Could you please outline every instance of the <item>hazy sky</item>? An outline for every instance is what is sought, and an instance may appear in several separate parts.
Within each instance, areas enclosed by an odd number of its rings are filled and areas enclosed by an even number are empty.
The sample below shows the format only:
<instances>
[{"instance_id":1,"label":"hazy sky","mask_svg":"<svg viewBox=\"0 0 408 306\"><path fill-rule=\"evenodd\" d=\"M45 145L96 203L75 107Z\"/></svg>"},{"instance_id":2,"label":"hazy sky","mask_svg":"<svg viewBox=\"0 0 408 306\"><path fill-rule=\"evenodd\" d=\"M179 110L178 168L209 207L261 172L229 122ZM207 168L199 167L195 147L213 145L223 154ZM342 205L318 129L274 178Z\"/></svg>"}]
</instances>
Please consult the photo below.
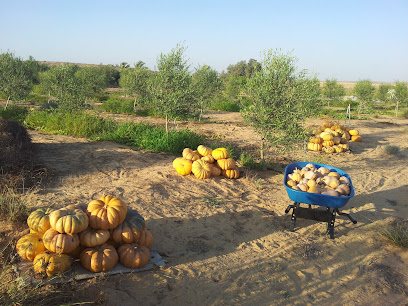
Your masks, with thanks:
<instances>
[{"instance_id":1,"label":"hazy sky","mask_svg":"<svg viewBox=\"0 0 408 306\"><path fill-rule=\"evenodd\" d=\"M9 51L24 59L31 55L38 61L65 61L79 63L105 64L134 63L141 60L151 69L155 68L157 55L167 53L182 41L187 48L186 55L192 68L206 63L221 73L228 65L252 58L261 61L261 52L270 49L282 49L283 54L291 51L298 60L298 67L316 75L321 81L331 77L341 81L355 81L366 79L385 82L408 81L408 0L387 0L381 1L351 0L235 1L190 0L186 1L169 0L165 1L96 1L92 0L46 1L0 0L0 52Z\"/></svg>"}]
</instances>

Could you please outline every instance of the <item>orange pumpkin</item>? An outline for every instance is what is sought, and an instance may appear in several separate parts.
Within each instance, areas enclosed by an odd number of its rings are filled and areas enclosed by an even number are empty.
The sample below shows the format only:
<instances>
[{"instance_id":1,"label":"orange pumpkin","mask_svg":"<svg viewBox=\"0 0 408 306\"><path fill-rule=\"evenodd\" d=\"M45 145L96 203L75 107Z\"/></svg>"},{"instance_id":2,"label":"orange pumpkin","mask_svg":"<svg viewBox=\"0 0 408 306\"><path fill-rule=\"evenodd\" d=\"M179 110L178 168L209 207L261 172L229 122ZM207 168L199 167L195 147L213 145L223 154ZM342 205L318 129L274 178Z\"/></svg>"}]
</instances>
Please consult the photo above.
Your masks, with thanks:
<instances>
[{"instance_id":1,"label":"orange pumpkin","mask_svg":"<svg viewBox=\"0 0 408 306\"><path fill-rule=\"evenodd\" d=\"M326 140L328 141L325 141L322 143L323 147L327 147L335 145L333 144L335 143L331 140Z\"/></svg>"},{"instance_id":2,"label":"orange pumpkin","mask_svg":"<svg viewBox=\"0 0 408 306\"><path fill-rule=\"evenodd\" d=\"M67 271L70 267L73 260L69 255L63 254L56 254L49 251L46 251L39 254L34 258L33 263L33 267L35 272L40 274L44 273L48 276L53 276L60 273Z\"/></svg>"},{"instance_id":3,"label":"orange pumpkin","mask_svg":"<svg viewBox=\"0 0 408 306\"><path fill-rule=\"evenodd\" d=\"M240 173L238 169L229 169L227 170L222 170L222 175L226 177L226 178L235 179L239 178Z\"/></svg>"},{"instance_id":4,"label":"orange pumpkin","mask_svg":"<svg viewBox=\"0 0 408 306\"><path fill-rule=\"evenodd\" d=\"M142 231L140 238L138 242L138 244L144 246L148 248L153 244L153 236L150 231L149 231L145 229L145 230Z\"/></svg>"},{"instance_id":5,"label":"orange pumpkin","mask_svg":"<svg viewBox=\"0 0 408 306\"><path fill-rule=\"evenodd\" d=\"M98 229L94 229L91 227L89 227L83 231L79 233L80 244L85 247L92 247L103 244L110 238L110 234L108 230Z\"/></svg>"},{"instance_id":6,"label":"orange pumpkin","mask_svg":"<svg viewBox=\"0 0 408 306\"><path fill-rule=\"evenodd\" d=\"M118 254L115 248L111 245L105 243L105 244L91 248L88 248L82 251L80 255L80 261L83 267L92 272L104 272L110 270L115 266L118 261Z\"/></svg>"},{"instance_id":7,"label":"orange pumpkin","mask_svg":"<svg viewBox=\"0 0 408 306\"><path fill-rule=\"evenodd\" d=\"M39 208L31 213L27 219L27 223L31 232L31 230L37 233L42 236L45 232L47 230L51 227L49 219L49 215L53 210L49 208Z\"/></svg>"},{"instance_id":8,"label":"orange pumpkin","mask_svg":"<svg viewBox=\"0 0 408 306\"><path fill-rule=\"evenodd\" d=\"M111 239L117 243L131 243L136 242L140 239L141 235L145 228L145 221L143 217L136 211L130 211L126 218L124 222L117 226L115 229L111 230Z\"/></svg>"},{"instance_id":9,"label":"orange pumpkin","mask_svg":"<svg viewBox=\"0 0 408 306\"><path fill-rule=\"evenodd\" d=\"M30 233L20 238L17 242L16 248L17 252L23 259L27 259L31 261L33 261L36 255L45 251L45 247L43 241L43 239L38 234L34 233Z\"/></svg>"},{"instance_id":10,"label":"orange pumpkin","mask_svg":"<svg viewBox=\"0 0 408 306\"><path fill-rule=\"evenodd\" d=\"M130 244L124 244L118 248L119 259L120 263L126 267L134 269L143 267L149 262L150 258L150 253L148 249L144 246L134 243Z\"/></svg>"},{"instance_id":11,"label":"orange pumpkin","mask_svg":"<svg viewBox=\"0 0 408 306\"><path fill-rule=\"evenodd\" d=\"M315 151L321 151L323 146L322 145L321 143L315 143L309 142L308 145L308 150Z\"/></svg>"},{"instance_id":12,"label":"orange pumpkin","mask_svg":"<svg viewBox=\"0 0 408 306\"><path fill-rule=\"evenodd\" d=\"M109 196L105 196L98 200L94 200L89 203L87 209L89 216L89 224L92 228L97 229L113 229L115 228L124 221L127 213L127 206L125 202L118 198L113 197Z\"/></svg>"},{"instance_id":13,"label":"orange pumpkin","mask_svg":"<svg viewBox=\"0 0 408 306\"><path fill-rule=\"evenodd\" d=\"M60 233L51 228L45 232L43 238L45 248L55 253L63 253L65 254L73 252L78 246L80 242L79 239L78 234Z\"/></svg>"},{"instance_id":14,"label":"orange pumpkin","mask_svg":"<svg viewBox=\"0 0 408 306\"><path fill-rule=\"evenodd\" d=\"M324 141L323 140L321 137L317 136L313 137L310 137L309 142L313 143L320 144Z\"/></svg>"},{"instance_id":15,"label":"orange pumpkin","mask_svg":"<svg viewBox=\"0 0 408 306\"><path fill-rule=\"evenodd\" d=\"M88 227L89 222L88 217L86 213L80 209L61 208L50 213L49 219L51 227L52 228L60 233L68 233L72 234L81 232Z\"/></svg>"}]
</instances>

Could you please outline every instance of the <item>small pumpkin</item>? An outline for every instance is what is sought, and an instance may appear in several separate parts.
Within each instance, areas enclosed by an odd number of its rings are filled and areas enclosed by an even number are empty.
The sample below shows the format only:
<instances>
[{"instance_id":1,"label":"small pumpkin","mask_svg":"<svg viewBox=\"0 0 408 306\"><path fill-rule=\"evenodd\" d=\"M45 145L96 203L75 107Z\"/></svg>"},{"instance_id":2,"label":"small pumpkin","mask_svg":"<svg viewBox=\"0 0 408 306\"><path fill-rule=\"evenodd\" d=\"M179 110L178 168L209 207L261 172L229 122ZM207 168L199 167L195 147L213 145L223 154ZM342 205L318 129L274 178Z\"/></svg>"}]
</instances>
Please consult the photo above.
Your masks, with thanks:
<instances>
[{"instance_id":1,"label":"small pumpkin","mask_svg":"<svg viewBox=\"0 0 408 306\"><path fill-rule=\"evenodd\" d=\"M322 125L323 127L328 128L329 128L335 124L331 121L325 121Z\"/></svg>"},{"instance_id":2,"label":"small pumpkin","mask_svg":"<svg viewBox=\"0 0 408 306\"><path fill-rule=\"evenodd\" d=\"M115 248L111 245L105 243L105 244L93 247L94 248L88 248L83 250L80 255L80 261L83 267L92 272L104 272L110 270L115 266L119 259L118 254Z\"/></svg>"},{"instance_id":3,"label":"small pumpkin","mask_svg":"<svg viewBox=\"0 0 408 306\"><path fill-rule=\"evenodd\" d=\"M182 152L182 157L185 158L186 158L187 155L192 154L193 154L193 150L192 150L189 148L185 148Z\"/></svg>"},{"instance_id":4,"label":"small pumpkin","mask_svg":"<svg viewBox=\"0 0 408 306\"><path fill-rule=\"evenodd\" d=\"M341 141L340 137L336 136L335 137L334 135L333 140L334 145L336 145L340 144L340 139Z\"/></svg>"},{"instance_id":5,"label":"small pumpkin","mask_svg":"<svg viewBox=\"0 0 408 306\"><path fill-rule=\"evenodd\" d=\"M343 148L337 145L334 145L333 148L334 148L336 153L340 153L343 152Z\"/></svg>"},{"instance_id":6,"label":"small pumpkin","mask_svg":"<svg viewBox=\"0 0 408 306\"><path fill-rule=\"evenodd\" d=\"M297 183L296 182L292 180L288 180L286 184L288 185L286 186L292 187L297 185Z\"/></svg>"},{"instance_id":7,"label":"small pumpkin","mask_svg":"<svg viewBox=\"0 0 408 306\"><path fill-rule=\"evenodd\" d=\"M240 178L239 177L240 173L238 169L229 169L227 170L222 170L222 175L227 178L234 179Z\"/></svg>"},{"instance_id":8,"label":"small pumpkin","mask_svg":"<svg viewBox=\"0 0 408 306\"><path fill-rule=\"evenodd\" d=\"M210 166L211 176L219 176L221 175L221 171L223 171L215 164L210 164L211 168Z\"/></svg>"},{"instance_id":9,"label":"small pumpkin","mask_svg":"<svg viewBox=\"0 0 408 306\"><path fill-rule=\"evenodd\" d=\"M309 149L307 150L316 151L321 151L323 146L322 145L321 143L315 143L309 142L307 148Z\"/></svg>"},{"instance_id":10,"label":"small pumpkin","mask_svg":"<svg viewBox=\"0 0 408 306\"><path fill-rule=\"evenodd\" d=\"M223 170L227 170L235 168L236 163L234 159L230 158L226 158L228 159L218 159L217 161L217 165Z\"/></svg>"},{"instance_id":11,"label":"small pumpkin","mask_svg":"<svg viewBox=\"0 0 408 306\"><path fill-rule=\"evenodd\" d=\"M85 203L79 203L75 204L71 204L65 207L67 209L79 209L86 213L87 211L87 206L89 206Z\"/></svg>"},{"instance_id":12,"label":"small pumpkin","mask_svg":"<svg viewBox=\"0 0 408 306\"><path fill-rule=\"evenodd\" d=\"M50 277L60 273L66 272L70 267L72 263L72 259L69 255L65 254L56 254L49 251L45 251L37 255L34 259L33 263L33 267L35 272L40 274L45 273Z\"/></svg>"},{"instance_id":13,"label":"small pumpkin","mask_svg":"<svg viewBox=\"0 0 408 306\"><path fill-rule=\"evenodd\" d=\"M359 135L352 135L351 137L351 141L356 142L360 142L362 141L362 137Z\"/></svg>"},{"instance_id":14,"label":"small pumpkin","mask_svg":"<svg viewBox=\"0 0 408 306\"><path fill-rule=\"evenodd\" d=\"M202 160L197 160L193 162L192 167L192 172L195 176L197 178L202 179L206 179L210 177L211 175L211 167L210 163L207 162Z\"/></svg>"},{"instance_id":15,"label":"small pumpkin","mask_svg":"<svg viewBox=\"0 0 408 306\"><path fill-rule=\"evenodd\" d=\"M98 229L94 229L91 227L89 227L83 231L79 233L80 244L85 247L92 247L103 244L109 239L110 235L109 231L108 230Z\"/></svg>"},{"instance_id":16,"label":"small pumpkin","mask_svg":"<svg viewBox=\"0 0 408 306\"><path fill-rule=\"evenodd\" d=\"M65 254L73 252L78 246L80 242L78 234L60 233L51 228L45 232L43 238L44 245L47 250L57 253L63 253Z\"/></svg>"},{"instance_id":17,"label":"small pumpkin","mask_svg":"<svg viewBox=\"0 0 408 306\"><path fill-rule=\"evenodd\" d=\"M27 223L30 229L39 234L42 236L45 232L47 230L51 227L49 219L49 215L53 210L49 208L39 208L31 213L27 219Z\"/></svg>"},{"instance_id":18,"label":"small pumpkin","mask_svg":"<svg viewBox=\"0 0 408 306\"><path fill-rule=\"evenodd\" d=\"M335 149L331 146L325 146L324 148L323 146L323 151L326 153L334 153L335 151Z\"/></svg>"},{"instance_id":19,"label":"small pumpkin","mask_svg":"<svg viewBox=\"0 0 408 306\"><path fill-rule=\"evenodd\" d=\"M326 140L328 141L324 141L322 145L324 146L322 147L329 147L334 145L334 144L333 140Z\"/></svg>"},{"instance_id":20,"label":"small pumpkin","mask_svg":"<svg viewBox=\"0 0 408 306\"><path fill-rule=\"evenodd\" d=\"M89 224L92 228L97 229L113 229L115 228L124 221L127 213L127 206L125 202L118 198L113 197L109 196L105 196L97 200L92 200L88 205L87 209L89 216Z\"/></svg>"},{"instance_id":21,"label":"small pumpkin","mask_svg":"<svg viewBox=\"0 0 408 306\"><path fill-rule=\"evenodd\" d=\"M228 149L224 148L218 148L212 151L212 156L213 156L215 160L224 159L230 158L229 157L229 153Z\"/></svg>"},{"instance_id":22,"label":"small pumpkin","mask_svg":"<svg viewBox=\"0 0 408 306\"><path fill-rule=\"evenodd\" d=\"M134 269L143 267L149 262L150 258L150 253L148 249L144 246L140 245L136 243L130 244L124 244L118 248L119 259L120 263L126 267Z\"/></svg>"},{"instance_id":23,"label":"small pumpkin","mask_svg":"<svg viewBox=\"0 0 408 306\"><path fill-rule=\"evenodd\" d=\"M150 231L149 231L146 229L142 231L140 238L138 242L138 244L144 246L148 248L150 248L153 243L153 236Z\"/></svg>"},{"instance_id":24,"label":"small pumpkin","mask_svg":"<svg viewBox=\"0 0 408 306\"><path fill-rule=\"evenodd\" d=\"M317 185L316 186L312 186L308 188L307 192L312 193L319 193L319 189Z\"/></svg>"},{"instance_id":25,"label":"small pumpkin","mask_svg":"<svg viewBox=\"0 0 408 306\"><path fill-rule=\"evenodd\" d=\"M357 130L349 130L349 134L352 136L356 136L359 135L359 131Z\"/></svg>"},{"instance_id":26,"label":"small pumpkin","mask_svg":"<svg viewBox=\"0 0 408 306\"><path fill-rule=\"evenodd\" d=\"M314 137L310 137L309 141L310 143L314 143L319 144L323 142L323 139L321 137L317 136L312 136Z\"/></svg>"},{"instance_id":27,"label":"small pumpkin","mask_svg":"<svg viewBox=\"0 0 408 306\"><path fill-rule=\"evenodd\" d=\"M198 153L204 157L207 156L212 155L212 151L213 151L212 149L203 145L199 145L197 148Z\"/></svg>"},{"instance_id":28,"label":"small pumpkin","mask_svg":"<svg viewBox=\"0 0 408 306\"><path fill-rule=\"evenodd\" d=\"M331 133L327 132L324 132L320 134L320 136L323 140L323 144L324 142L325 141L332 141L333 139L333 135Z\"/></svg>"},{"instance_id":29,"label":"small pumpkin","mask_svg":"<svg viewBox=\"0 0 408 306\"><path fill-rule=\"evenodd\" d=\"M189 150L191 151L187 151L187 154L186 152L185 154L183 150L183 157L186 159L194 161L200 159L201 157L198 152L199 151L195 151Z\"/></svg>"},{"instance_id":30,"label":"small pumpkin","mask_svg":"<svg viewBox=\"0 0 408 306\"><path fill-rule=\"evenodd\" d=\"M41 236L35 233L30 233L26 235L25 235L18 240L17 242L16 249L18 254L24 259L29 259L27 260L33 261L36 256L37 255L45 251L45 247L42 239Z\"/></svg>"},{"instance_id":31,"label":"small pumpkin","mask_svg":"<svg viewBox=\"0 0 408 306\"><path fill-rule=\"evenodd\" d=\"M81 232L88 227L89 220L87 214L83 211L79 209L61 208L50 213L49 219L51 227L52 228L60 233L68 233L72 234Z\"/></svg>"},{"instance_id":32,"label":"small pumpkin","mask_svg":"<svg viewBox=\"0 0 408 306\"><path fill-rule=\"evenodd\" d=\"M176 169L180 161L183 160L183 157L179 157L175 159L174 160L172 164L174 166L172 167Z\"/></svg>"},{"instance_id":33,"label":"small pumpkin","mask_svg":"<svg viewBox=\"0 0 408 306\"><path fill-rule=\"evenodd\" d=\"M110 236L112 240L118 243L131 243L136 242L140 239L141 235L145 228L145 221L143 217L136 211L131 211L126 217L124 221L114 229L110 231L112 232Z\"/></svg>"},{"instance_id":34,"label":"small pumpkin","mask_svg":"<svg viewBox=\"0 0 408 306\"><path fill-rule=\"evenodd\" d=\"M215 161L215 160L212 155L208 155L204 156L200 159L204 161L205 161L209 163L214 163Z\"/></svg>"},{"instance_id":35,"label":"small pumpkin","mask_svg":"<svg viewBox=\"0 0 408 306\"><path fill-rule=\"evenodd\" d=\"M176 170L178 174L183 175L183 176L186 175L190 174L192 170L192 160L181 158L182 159L178 161L175 167ZM174 166L174 161L173 164Z\"/></svg>"},{"instance_id":36,"label":"small pumpkin","mask_svg":"<svg viewBox=\"0 0 408 306\"><path fill-rule=\"evenodd\" d=\"M326 195L338 197L339 195L339 193L337 191L333 190L329 190L321 192L322 195Z\"/></svg>"}]
</instances>

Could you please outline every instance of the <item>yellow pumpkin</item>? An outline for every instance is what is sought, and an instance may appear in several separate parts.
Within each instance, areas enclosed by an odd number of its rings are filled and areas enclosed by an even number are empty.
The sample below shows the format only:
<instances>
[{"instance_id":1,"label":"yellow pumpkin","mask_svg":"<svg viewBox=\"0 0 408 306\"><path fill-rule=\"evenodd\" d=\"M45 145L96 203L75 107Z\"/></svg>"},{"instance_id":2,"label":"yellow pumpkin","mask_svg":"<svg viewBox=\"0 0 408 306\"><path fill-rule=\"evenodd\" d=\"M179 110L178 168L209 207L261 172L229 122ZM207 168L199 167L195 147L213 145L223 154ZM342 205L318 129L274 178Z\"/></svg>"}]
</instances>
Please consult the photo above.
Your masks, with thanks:
<instances>
[{"instance_id":1,"label":"yellow pumpkin","mask_svg":"<svg viewBox=\"0 0 408 306\"><path fill-rule=\"evenodd\" d=\"M50 213L49 219L51 227L52 228L60 233L68 233L72 234L81 232L88 227L89 222L88 217L86 213L80 209L61 208Z\"/></svg>"},{"instance_id":2,"label":"yellow pumpkin","mask_svg":"<svg viewBox=\"0 0 408 306\"><path fill-rule=\"evenodd\" d=\"M49 215L53 210L49 208L39 208L31 213L27 219L27 223L30 229L39 234L42 236L45 232L47 230L51 227L49 219Z\"/></svg>"},{"instance_id":3,"label":"yellow pumpkin","mask_svg":"<svg viewBox=\"0 0 408 306\"><path fill-rule=\"evenodd\" d=\"M334 153L335 151L335 149L331 146L325 146L327 147L323 147L323 151L327 153Z\"/></svg>"},{"instance_id":4,"label":"yellow pumpkin","mask_svg":"<svg viewBox=\"0 0 408 306\"><path fill-rule=\"evenodd\" d=\"M228 149L224 148L218 148L212 151L212 156L213 156L215 160L221 159L225 159L229 158L229 153Z\"/></svg>"},{"instance_id":5,"label":"yellow pumpkin","mask_svg":"<svg viewBox=\"0 0 408 306\"><path fill-rule=\"evenodd\" d=\"M93 200L88 204L89 224L92 228L97 229L113 229L124 221L127 213L127 206L125 202L118 198L113 197L109 196L105 196L97 200Z\"/></svg>"},{"instance_id":6,"label":"yellow pumpkin","mask_svg":"<svg viewBox=\"0 0 408 306\"><path fill-rule=\"evenodd\" d=\"M343 148L337 145L334 145L333 148L334 148L336 153L340 153L343 152Z\"/></svg>"},{"instance_id":7,"label":"yellow pumpkin","mask_svg":"<svg viewBox=\"0 0 408 306\"><path fill-rule=\"evenodd\" d=\"M63 253L65 254L73 252L77 248L80 243L78 234L60 233L51 228L44 233L43 240L45 248L52 252L59 253Z\"/></svg>"},{"instance_id":8,"label":"yellow pumpkin","mask_svg":"<svg viewBox=\"0 0 408 306\"><path fill-rule=\"evenodd\" d=\"M309 142L313 143L320 144L324 141L323 140L321 137L317 136L313 137L310 137Z\"/></svg>"},{"instance_id":9,"label":"yellow pumpkin","mask_svg":"<svg viewBox=\"0 0 408 306\"><path fill-rule=\"evenodd\" d=\"M211 168L210 166L211 176L220 176L221 174L221 169L215 164L210 164Z\"/></svg>"},{"instance_id":10,"label":"yellow pumpkin","mask_svg":"<svg viewBox=\"0 0 408 306\"><path fill-rule=\"evenodd\" d=\"M334 145L334 142L331 140L326 140L328 141L324 141L322 145L324 146L322 147L329 147Z\"/></svg>"},{"instance_id":11,"label":"yellow pumpkin","mask_svg":"<svg viewBox=\"0 0 408 306\"><path fill-rule=\"evenodd\" d=\"M341 146L344 152L345 152L349 150L349 146L346 144L339 144L340 148Z\"/></svg>"},{"instance_id":12,"label":"yellow pumpkin","mask_svg":"<svg viewBox=\"0 0 408 306\"><path fill-rule=\"evenodd\" d=\"M223 170L227 170L235 168L235 164L236 166L235 160L231 158L226 158L228 159L218 159L217 161L217 165Z\"/></svg>"},{"instance_id":13,"label":"yellow pumpkin","mask_svg":"<svg viewBox=\"0 0 408 306\"><path fill-rule=\"evenodd\" d=\"M360 142L362 141L362 137L359 135L355 135L351 136L351 141L356 142Z\"/></svg>"},{"instance_id":14,"label":"yellow pumpkin","mask_svg":"<svg viewBox=\"0 0 408 306\"><path fill-rule=\"evenodd\" d=\"M191 160L183 158L180 160L178 160L178 161L175 168L178 174L183 175L183 176L186 175L190 174L192 170L192 160Z\"/></svg>"},{"instance_id":15,"label":"yellow pumpkin","mask_svg":"<svg viewBox=\"0 0 408 306\"><path fill-rule=\"evenodd\" d=\"M312 193L319 193L319 189L317 185L316 186L312 186L308 188L307 192Z\"/></svg>"},{"instance_id":16,"label":"yellow pumpkin","mask_svg":"<svg viewBox=\"0 0 408 306\"><path fill-rule=\"evenodd\" d=\"M359 135L359 131L357 130L349 130L349 134L352 136L356 136Z\"/></svg>"},{"instance_id":17,"label":"yellow pumpkin","mask_svg":"<svg viewBox=\"0 0 408 306\"><path fill-rule=\"evenodd\" d=\"M323 140L324 141L328 141L333 140L333 136L332 134L327 132L324 132L320 134L320 136Z\"/></svg>"},{"instance_id":18,"label":"yellow pumpkin","mask_svg":"<svg viewBox=\"0 0 408 306\"><path fill-rule=\"evenodd\" d=\"M211 164L205 161L201 160L197 160L193 162L192 167L192 172L195 176L197 178L202 179L206 179L210 177L211 175Z\"/></svg>"},{"instance_id":19,"label":"yellow pumpkin","mask_svg":"<svg viewBox=\"0 0 408 306\"><path fill-rule=\"evenodd\" d=\"M183 157L179 157L175 159L174 160L172 164L174 169L175 168L176 169L179 163L179 162L183 160Z\"/></svg>"},{"instance_id":20,"label":"yellow pumpkin","mask_svg":"<svg viewBox=\"0 0 408 306\"><path fill-rule=\"evenodd\" d=\"M212 149L203 145L199 145L197 148L198 153L204 157L205 156L213 155L212 154Z\"/></svg>"},{"instance_id":21,"label":"yellow pumpkin","mask_svg":"<svg viewBox=\"0 0 408 306\"><path fill-rule=\"evenodd\" d=\"M204 156L200 159L204 161L205 161L209 163L214 163L215 161L215 160L212 155L208 155Z\"/></svg>"},{"instance_id":22,"label":"yellow pumpkin","mask_svg":"<svg viewBox=\"0 0 408 306\"><path fill-rule=\"evenodd\" d=\"M328 128L329 128L335 124L331 121L325 121L322 125L323 127Z\"/></svg>"},{"instance_id":23,"label":"yellow pumpkin","mask_svg":"<svg viewBox=\"0 0 408 306\"><path fill-rule=\"evenodd\" d=\"M92 247L103 244L110 238L110 234L108 230L96 229L91 228L93 227L89 227L83 231L79 233L80 244L85 247Z\"/></svg>"},{"instance_id":24,"label":"yellow pumpkin","mask_svg":"<svg viewBox=\"0 0 408 306\"><path fill-rule=\"evenodd\" d=\"M105 243L105 244L91 248L88 248L82 251L80 255L80 261L83 267L92 272L104 272L110 270L115 266L119 259L118 254L115 248L111 245Z\"/></svg>"},{"instance_id":25,"label":"yellow pumpkin","mask_svg":"<svg viewBox=\"0 0 408 306\"><path fill-rule=\"evenodd\" d=\"M183 157L186 159L194 161L200 159L201 157L197 151L192 151L191 153L183 154Z\"/></svg>"},{"instance_id":26,"label":"yellow pumpkin","mask_svg":"<svg viewBox=\"0 0 408 306\"><path fill-rule=\"evenodd\" d=\"M227 178L234 179L240 178L239 177L240 173L238 169L229 169L227 170L222 170L222 175Z\"/></svg>"},{"instance_id":27,"label":"yellow pumpkin","mask_svg":"<svg viewBox=\"0 0 408 306\"><path fill-rule=\"evenodd\" d=\"M40 274L45 273L49 276L53 276L60 273L67 271L70 267L73 260L69 255L63 254L56 254L49 251L45 251L37 255L34 259L33 263L33 267L35 272Z\"/></svg>"},{"instance_id":28,"label":"yellow pumpkin","mask_svg":"<svg viewBox=\"0 0 408 306\"><path fill-rule=\"evenodd\" d=\"M31 261L33 261L36 255L45 251L45 247L43 241L43 239L38 234L34 233L30 233L20 238L17 242L16 248L17 252L23 259L27 259Z\"/></svg>"},{"instance_id":29,"label":"yellow pumpkin","mask_svg":"<svg viewBox=\"0 0 408 306\"><path fill-rule=\"evenodd\" d=\"M193 150L192 150L189 148L185 148L182 153L182 157L185 158L186 158L185 156L189 154L193 154Z\"/></svg>"},{"instance_id":30,"label":"yellow pumpkin","mask_svg":"<svg viewBox=\"0 0 408 306\"><path fill-rule=\"evenodd\" d=\"M308 150L315 151L321 151L322 149L322 144L320 143L315 143L309 142L308 145Z\"/></svg>"},{"instance_id":31,"label":"yellow pumpkin","mask_svg":"<svg viewBox=\"0 0 408 306\"><path fill-rule=\"evenodd\" d=\"M286 184L288 185L286 186L293 187L297 185L297 183L296 182L292 180L288 180Z\"/></svg>"}]
</instances>

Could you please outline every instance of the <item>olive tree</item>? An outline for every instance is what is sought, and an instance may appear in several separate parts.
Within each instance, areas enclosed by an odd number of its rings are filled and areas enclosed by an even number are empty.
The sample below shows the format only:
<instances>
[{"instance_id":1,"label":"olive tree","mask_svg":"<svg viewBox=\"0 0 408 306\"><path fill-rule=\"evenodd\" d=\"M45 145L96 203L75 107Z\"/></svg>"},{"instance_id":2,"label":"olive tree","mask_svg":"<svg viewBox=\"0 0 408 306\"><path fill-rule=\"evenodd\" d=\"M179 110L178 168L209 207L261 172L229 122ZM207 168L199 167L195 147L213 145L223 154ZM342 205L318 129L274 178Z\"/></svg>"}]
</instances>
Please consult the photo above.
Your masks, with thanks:
<instances>
[{"instance_id":1,"label":"olive tree","mask_svg":"<svg viewBox=\"0 0 408 306\"><path fill-rule=\"evenodd\" d=\"M30 65L26 63L21 59L15 56L11 53L4 53L0 55L0 94L7 99L6 106L7 107L11 99L16 101L24 99L30 92L32 88L33 84L34 72L30 69Z\"/></svg>"},{"instance_id":2,"label":"olive tree","mask_svg":"<svg viewBox=\"0 0 408 306\"><path fill-rule=\"evenodd\" d=\"M221 86L221 82L218 77L218 73L208 65L204 65L198 67L192 76L192 84L194 91L200 110L200 120L204 109L206 107L210 99L220 90Z\"/></svg>"},{"instance_id":3,"label":"olive tree","mask_svg":"<svg viewBox=\"0 0 408 306\"><path fill-rule=\"evenodd\" d=\"M357 82L354 88L354 92L357 97L359 101L358 113L359 117L363 108L370 108L372 105L375 92L375 87L370 80L362 80Z\"/></svg>"},{"instance_id":4,"label":"olive tree","mask_svg":"<svg viewBox=\"0 0 408 306\"><path fill-rule=\"evenodd\" d=\"M305 131L302 126L306 118L319 109L321 103L320 92L320 82L315 78L308 78L306 70L297 71L296 63L297 59L290 54L283 54L278 50L269 50L264 52L263 57L261 70L257 71L251 78L247 80L247 93L251 96L253 103L243 109L243 117L256 131L262 137L261 152L261 158L263 161L263 156L264 140L271 145L275 145L277 149L283 148L287 148L292 144L305 138Z\"/></svg>"},{"instance_id":5,"label":"olive tree","mask_svg":"<svg viewBox=\"0 0 408 306\"><path fill-rule=\"evenodd\" d=\"M407 83L403 82L396 82L395 89L395 93L396 99L402 104L406 104L404 105L408 106L408 88Z\"/></svg>"},{"instance_id":6,"label":"olive tree","mask_svg":"<svg viewBox=\"0 0 408 306\"><path fill-rule=\"evenodd\" d=\"M377 90L375 95L378 100L383 102L385 103L390 101L388 93L393 87L393 86L388 84L380 84Z\"/></svg>"},{"instance_id":7,"label":"olive tree","mask_svg":"<svg viewBox=\"0 0 408 306\"><path fill-rule=\"evenodd\" d=\"M322 93L324 97L325 97L327 101L327 105L330 106L330 101L335 101L340 99L345 96L346 92L344 87L340 84L338 84L336 79L327 79L324 84L323 87Z\"/></svg>"},{"instance_id":8,"label":"olive tree","mask_svg":"<svg viewBox=\"0 0 408 306\"><path fill-rule=\"evenodd\" d=\"M189 65L184 56L186 48L179 44L167 54L161 53L157 59L157 73L155 73L154 82L152 89L152 95L154 99L155 112L166 117L166 130L168 133L168 121L172 119L176 120L178 118L188 118L197 116L197 108L195 103L193 87L192 86L192 77L189 71Z\"/></svg>"},{"instance_id":9,"label":"olive tree","mask_svg":"<svg viewBox=\"0 0 408 306\"><path fill-rule=\"evenodd\" d=\"M149 92L149 87L152 76L152 72L145 67L136 65L134 69L126 69L122 71L119 81L119 85L125 90L126 95L134 96L134 110L136 111L137 106L144 105L144 102L148 99L150 91Z\"/></svg>"},{"instance_id":10,"label":"olive tree","mask_svg":"<svg viewBox=\"0 0 408 306\"><path fill-rule=\"evenodd\" d=\"M107 86L108 82L107 75L100 67L94 66L88 66L80 68L76 71L74 76L78 81L82 88L83 95L85 95L86 99L94 98L103 92L103 91Z\"/></svg>"}]
</instances>

